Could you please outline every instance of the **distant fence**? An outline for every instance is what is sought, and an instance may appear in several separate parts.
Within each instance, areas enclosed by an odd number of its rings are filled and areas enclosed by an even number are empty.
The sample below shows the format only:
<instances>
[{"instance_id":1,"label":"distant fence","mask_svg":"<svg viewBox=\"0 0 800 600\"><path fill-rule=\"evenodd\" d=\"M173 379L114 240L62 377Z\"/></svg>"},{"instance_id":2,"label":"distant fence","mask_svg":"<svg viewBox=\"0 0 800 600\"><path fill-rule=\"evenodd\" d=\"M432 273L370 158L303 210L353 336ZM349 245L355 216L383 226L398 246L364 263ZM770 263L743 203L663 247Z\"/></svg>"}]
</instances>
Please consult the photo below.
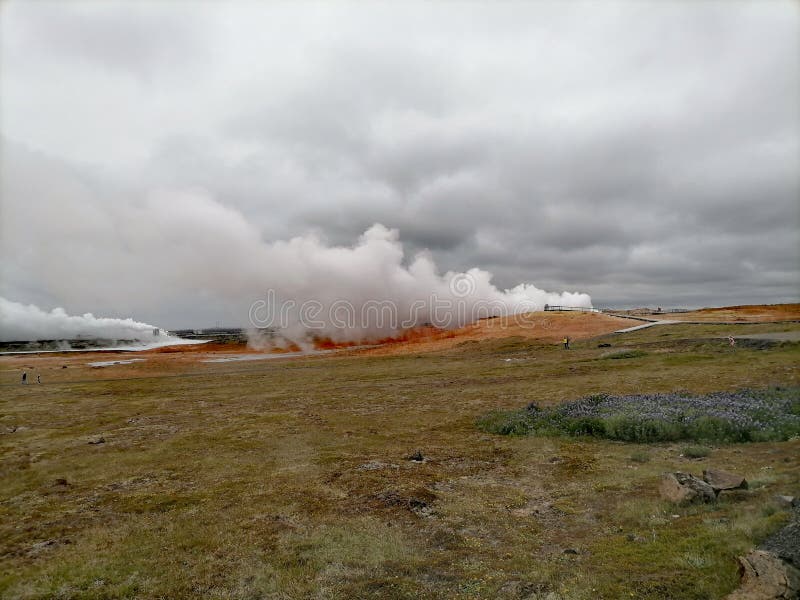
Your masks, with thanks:
<instances>
[{"instance_id":1,"label":"distant fence","mask_svg":"<svg viewBox=\"0 0 800 600\"><path fill-rule=\"evenodd\" d=\"M544 308L545 311L567 311L586 312L590 312L595 313L600 312L600 310L592 307L571 307L565 306L545 305Z\"/></svg>"}]
</instances>

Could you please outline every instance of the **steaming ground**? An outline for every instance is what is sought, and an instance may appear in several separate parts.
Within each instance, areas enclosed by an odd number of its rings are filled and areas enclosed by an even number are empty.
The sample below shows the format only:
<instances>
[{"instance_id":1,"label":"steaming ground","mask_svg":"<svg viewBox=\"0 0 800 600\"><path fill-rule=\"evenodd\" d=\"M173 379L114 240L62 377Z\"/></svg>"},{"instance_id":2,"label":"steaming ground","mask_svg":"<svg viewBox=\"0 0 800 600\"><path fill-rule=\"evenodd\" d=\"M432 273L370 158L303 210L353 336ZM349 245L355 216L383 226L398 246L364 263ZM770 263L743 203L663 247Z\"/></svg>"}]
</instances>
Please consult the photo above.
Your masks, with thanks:
<instances>
[{"instance_id":1,"label":"steaming ground","mask_svg":"<svg viewBox=\"0 0 800 600\"><path fill-rule=\"evenodd\" d=\"M160 328L128 318L124 319L103 317L96 317L89 312L80 316L70 316L60 307L47 312L34 305L25 305L0 297L0 342L51 340L58 340L57 349L49 351L57 352L72 350L67 340L105 340L117 350L121 351L142 350L174 345L203 343L199 340L185 340L164 333ZM104 348L81 349L90 351ZM39 349L30 353L48 351Z\"/></svg>"}]
</instances>

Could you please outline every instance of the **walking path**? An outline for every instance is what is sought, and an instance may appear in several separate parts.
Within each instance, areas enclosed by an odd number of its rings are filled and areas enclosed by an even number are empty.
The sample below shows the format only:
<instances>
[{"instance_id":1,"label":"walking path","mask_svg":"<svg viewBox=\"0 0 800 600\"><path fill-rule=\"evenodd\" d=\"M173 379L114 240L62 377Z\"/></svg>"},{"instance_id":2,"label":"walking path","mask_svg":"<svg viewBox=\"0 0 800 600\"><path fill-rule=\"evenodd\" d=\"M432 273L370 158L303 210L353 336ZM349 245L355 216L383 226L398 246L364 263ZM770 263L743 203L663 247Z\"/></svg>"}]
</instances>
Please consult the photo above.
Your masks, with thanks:
<instances>
[{"instance_id":1,"label":"walking path","mask_svg":"<svg viewBox=\"0 0 800 600\"><path fill-rule=\"evenodd\" d=\"M653 320L641 325L639 325L615 331L614 333L624 333L631 332L659 325L666 325L680 323L680 321L668 320Z\"/></svg>"}]
</instances>

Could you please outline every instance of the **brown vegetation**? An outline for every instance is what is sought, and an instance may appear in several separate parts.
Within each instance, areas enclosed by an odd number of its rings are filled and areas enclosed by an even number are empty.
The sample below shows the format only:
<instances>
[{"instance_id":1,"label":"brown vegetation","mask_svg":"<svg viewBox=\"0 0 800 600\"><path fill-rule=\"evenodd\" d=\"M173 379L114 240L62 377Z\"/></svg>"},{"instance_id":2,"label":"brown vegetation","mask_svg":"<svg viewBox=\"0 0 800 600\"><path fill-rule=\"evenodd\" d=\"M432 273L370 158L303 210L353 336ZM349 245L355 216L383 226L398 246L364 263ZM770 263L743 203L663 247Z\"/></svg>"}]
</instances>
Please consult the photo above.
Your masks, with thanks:
<instances>
[{"instance_id":1,"label":"brown vegetation","mask_svg":"<svg viewBox=\"0 0 800 600\"><path fill-rule=\"evenodd\" d=\"M745 305L711 308L705 308L685 313L671 313L653 316L672 320L700 322L776 322L800 320L800 304L776 304L772 305Z\"/></svg>"},{"instance_id":2,"label":"brown vegetation","mask_svg":"<svg viewBox=\"0 0 800 600\"><path fill-rule=\"evenodd\" d=\"M689 459L680 443L634 444L588 438L499 436L477 430L475 421L489 411L519 409L532 402L544 407L594 393L703 392L799 383L797 342L729 347L724 336L776 330L800 330L800 325L670 325L602 338L616 350L631 349L625 358L609 361L593 336L619 327L617 320L603 315L538 313L539 327L503 327L489 320L438 339L408 340L389 346L397 355L375 356L376 349L302 358L234 363L201 363L207 358L234 354L227 345L183 352L95 353L0 357L0 598L37 598L409 598L702 599L720 598L738 585L737 558L782 526L789 516L771 501L776 494L800 495L799 441L711 446L703 457ZM668 505L657 495L661 473L715 468L742 474L750 486L714 504L685 506ZM87 362L146 357L146 361L93 369ZM20 369L42 373L43 385L19 385ZM576 341L569 352L554 344L566 334Z\"/></svg>"}]
</instances>

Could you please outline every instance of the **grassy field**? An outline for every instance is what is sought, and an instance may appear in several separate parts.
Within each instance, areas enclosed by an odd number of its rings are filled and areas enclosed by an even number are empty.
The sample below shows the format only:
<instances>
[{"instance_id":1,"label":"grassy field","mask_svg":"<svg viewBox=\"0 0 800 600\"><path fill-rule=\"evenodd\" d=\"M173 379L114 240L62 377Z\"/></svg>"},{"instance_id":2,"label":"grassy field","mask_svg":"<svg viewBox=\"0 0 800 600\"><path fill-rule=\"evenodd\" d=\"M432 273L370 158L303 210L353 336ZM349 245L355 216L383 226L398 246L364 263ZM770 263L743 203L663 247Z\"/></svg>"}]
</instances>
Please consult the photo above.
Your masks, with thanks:
<instances>
[{"instance_id":1,"label":"grassy field","mask_svg":"<svg viewBox=\"0 0 800 600\"><path fill-rule=\"evenodd\" d=\"M595 393L706 392L799 383L800 343L728 345L721 335L800 330L800 324L775 325L672 325L574 343L572 350L523 338L471 341L438 353L391 356L337 356L243 363L182 365L175 373L150 375L131 364L124 379L91 379L91 372L68 369L40 385L0 384L0 596L7 598L538 598L549 600L595 598L720 598L737 585L736 557L780 527L788 516L770 503L773 494L800 494L800 441L711 446L705 458L682 457L686 443L634 444L587 438L490 435L477 429L476 420L492 410L522 408L532 401L543 407ZM670 469L698 473L709 466L744 473L752 488L705 507L676 507L662 503L657 494L659 474ZM425 460L408 460L418 451ZM614 352L629 354L609 361Z\"/></svg>"}]
</instances>

